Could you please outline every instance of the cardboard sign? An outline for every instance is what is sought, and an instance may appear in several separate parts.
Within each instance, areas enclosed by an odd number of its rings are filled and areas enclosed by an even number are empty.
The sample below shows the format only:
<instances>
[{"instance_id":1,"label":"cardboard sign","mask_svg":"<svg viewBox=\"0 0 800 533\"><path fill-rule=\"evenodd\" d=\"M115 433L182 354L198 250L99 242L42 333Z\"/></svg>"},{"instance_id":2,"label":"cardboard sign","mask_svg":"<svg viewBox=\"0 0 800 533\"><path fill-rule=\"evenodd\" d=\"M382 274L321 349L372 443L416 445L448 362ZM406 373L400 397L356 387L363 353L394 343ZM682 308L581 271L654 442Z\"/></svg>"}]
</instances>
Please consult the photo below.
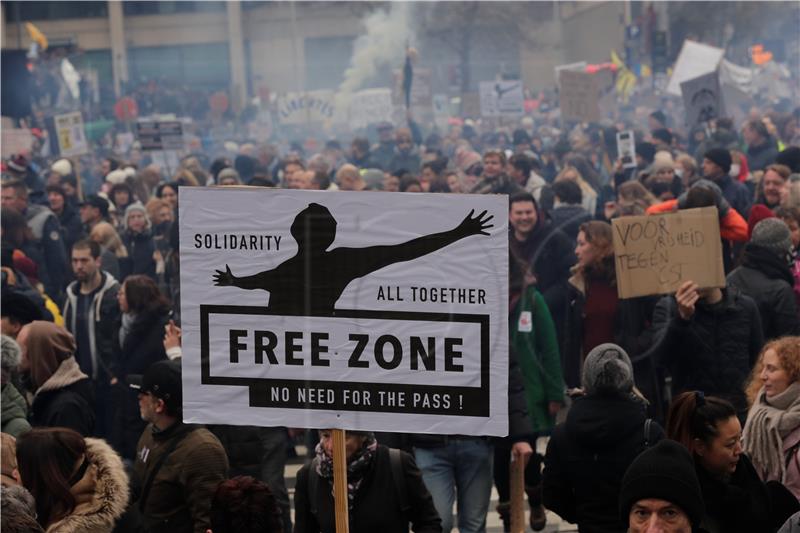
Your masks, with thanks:
<instances>
[{"instance_id":1,"label":"cardboard sign","mask_svg":"<svg viewBox=\"0 0 800 533\"><path fill-rule=\"evenodd\" d=\"M507 435L508 426L507 198L499 195L453 195L273 190L258 188L181 188L179 193L182 305L184 418L187 422L479 435Z\"/></svg>"},{"instance_id":2,"label":"cardboard sign","mask_svg":"<svg viewBox=\"0 0 800 533\"><path fill-rule=\"evenodd\" d=\"M8 158L15 154L24 153L29 153L32 147L34 141L34 137L29 129L19 128L6 129L5 127L1 130L2 136L2 142L0 146L3 158Z\"/></svg>"},{"instance_id":3,"label":"cardboard sign","mask_svg":"<svg viewBox=\"0 0 800 533\"><path fill-rule=\"evenodd\" d=\"M313 123L323 123L333 119L335 112L333 91L312 91L303 93L288 93L278 99L278 114L279 122L284 125L303 125Z\"/></svg>"},{"instance_id":4,"label":"cardboard sign","mask_svg":"<svg viewBox=\"0 0 800 533\"><path fill-rule=\"evenodd\" d=\"M686 113L687 126L692 127L696 125L705 123L713 119L725 116L723 100L718 73L715 71L681 83L681 87Z\"/></svg>"},{"instance_id":5,"label":"cardboard sign","mask_svg":"<svg viewBox=\"0 0 800 533\"><path fill-rule=\"evenodd\" d=\"M136 123L136 136L140 143L142 151L147 151L180 150L184 148L183 127L182 121L174 120L168 121L140 121Z\"/></svg>"},{"instance_id":6,"label":"cardboard sign","mask_svg":"<svg viewBox=\"0 0 800 533\"><path fill-rule=\"evenodd\" d=\"M394 108L392 101L391 89L386 88L381 88L377 89L370 89L359 91L353 94L350 104L350 108L349 123L352 128L363 128L369 125L384 121L392 121Z\"/></svg>"},{"instance_id":7,"label":"cardboard sign","mask_svg":"<svg viewBox=\"0 0 800 533\"><path fill-rule=\"evenodd\" d=\"M66 113L68 114L56 115L53 117L59 152L61 156L68 157L85 154L89 152L89 144L85 134L84 123L80 112Z\"/></svg>"},{"instance_id":8,"label":"cardboard sign","mask_svg":"<svg viewBox=\"0 0 800 533\"><path fill-rule=\"evenodd\" d=\"M588 73L568 70L563 70L559 72L560 85L559 96L562 119L567 121L594 122L600 119L598 103L598 94L593 75Z\"/></svg>"},{"instance_id":9,"label":"cardboard sign","mask_svg":"<svg viewBox=\"0 0 800 533\"><path fill-rule=\"evenodd\" d=\"M683 82L711 72L716 71L723 57L724 53L723 49L695 42L687 39L683 44L682 48L674 67L672 75L666 89L667 92L676 96L681 96L681 88L680 86Z\"/></svg>"},{"instance_id":10,"label":"cardboard sign","mask_svg":"<svg viewBox=\"0 0 800 533\"><path fill-rule=\"evenodd\" d=\"M617 133L616 136L618 158L623 162L623 168L635 168L636 166L635 138L633 130L625 130L627 131Z\"/></svg>"},{"instance_id":11,"label":"cardboard sign","mask_svg":"<svg viewBox=\"0 0 800 533\"><path fill-rule=\"evenodd\" d=\"M693 280L700 288L725 287L718 214L716 207L698 208L660 215L619 217L612 220L612 227L618 294L620 298L631 298L640 296L673 293L684 281Z\"/></svg>"},{"instance_id":12,"label":"cardboard sign","mask_svg":"<svg viewBox=\"0 0 800 533\"><path fill-rule=\"evenodd\" d=\"M515 81L494 81L480 82L479 86L481 115L485 117L516 117L524 115L524 98L522 82L517 80Z\"/></svg>"}]
</instances>

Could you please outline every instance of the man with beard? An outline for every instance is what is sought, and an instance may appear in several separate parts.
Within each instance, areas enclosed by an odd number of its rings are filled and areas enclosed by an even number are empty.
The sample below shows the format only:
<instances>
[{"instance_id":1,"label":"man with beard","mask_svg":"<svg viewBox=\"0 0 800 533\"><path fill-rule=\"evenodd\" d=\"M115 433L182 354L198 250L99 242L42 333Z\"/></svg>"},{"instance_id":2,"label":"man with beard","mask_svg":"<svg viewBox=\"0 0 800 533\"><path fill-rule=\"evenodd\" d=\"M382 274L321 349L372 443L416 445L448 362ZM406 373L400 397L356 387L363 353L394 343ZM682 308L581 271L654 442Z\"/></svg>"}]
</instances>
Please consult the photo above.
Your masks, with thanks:
<instances>
[{"instance_id":1,"label":"man with beard","mask_svg":"<svg viewBox=\"0 0 800 533\"><path fill-rule=\"evenodd\" d=\"M100 247L96 242L82 239L74 244L71 255L72 270L76 279L68 286L63 313L66 329L74 336L76 343L75 357L81 370L91 378L95 388L96 434L104 438L110 432L111 412L108 407L111 399L110 382L112 378L108 370L113 353L113 338L115 326L119 318L119 307L117 301L117 294L120 287L116 279L101 268Z\"/></svg>"}]
</instances>

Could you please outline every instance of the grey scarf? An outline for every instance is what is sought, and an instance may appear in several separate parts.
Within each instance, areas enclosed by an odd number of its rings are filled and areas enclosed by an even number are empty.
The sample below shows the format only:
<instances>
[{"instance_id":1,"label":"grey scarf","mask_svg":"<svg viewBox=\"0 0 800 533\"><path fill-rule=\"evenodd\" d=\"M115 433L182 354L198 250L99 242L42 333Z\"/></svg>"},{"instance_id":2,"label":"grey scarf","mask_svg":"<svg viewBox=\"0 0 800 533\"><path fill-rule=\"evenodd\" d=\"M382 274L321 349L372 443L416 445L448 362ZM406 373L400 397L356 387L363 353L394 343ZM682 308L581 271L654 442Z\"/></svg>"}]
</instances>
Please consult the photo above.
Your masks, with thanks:
<instances>
[{"instance_id":1,"label":"grey scarf","mask_svg":"<svg viewBox=\"0 0 800 533\"><path fill-rule=\"evenodd\" d=\"M130 332L135 322L137 317L135 313L129 312L122 314L122 323L119 335L119 340L120 348L124 347L125 340Z\"/></svg>"},{"instance_id":2,"label":"grey scarf","mask_svg":"<svg viewBox=\"0 0 800 533\"><path fill-rule=\"evenodd\" d=\"M783 482L786 471L783 449L783 439L800 426L800 382L794 382L784 391L767 400L763 387L759 392L755 401L749 412L743 434L743 440L744 450L749 456L764 480L777 480Z\"/></svg>"}]
</instances>

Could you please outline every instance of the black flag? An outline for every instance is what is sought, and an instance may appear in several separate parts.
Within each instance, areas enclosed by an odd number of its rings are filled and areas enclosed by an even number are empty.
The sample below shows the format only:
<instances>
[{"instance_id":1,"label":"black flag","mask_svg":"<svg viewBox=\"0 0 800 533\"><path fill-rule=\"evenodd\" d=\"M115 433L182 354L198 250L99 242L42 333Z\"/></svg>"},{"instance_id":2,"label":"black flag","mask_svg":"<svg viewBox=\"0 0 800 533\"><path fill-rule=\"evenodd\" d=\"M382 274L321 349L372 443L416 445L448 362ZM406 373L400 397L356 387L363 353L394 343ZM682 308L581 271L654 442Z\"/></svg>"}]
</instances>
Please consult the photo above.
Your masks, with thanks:
<instances>
[{"instance_id":1,"label":"black flag","mask_svg":"<svg viewBox=\"0 0 800 533\"><path fill-rule=\"evenodd\" d=\"M411 54L407 51L405 63L403 71L403 88L405 99L406 109L410 109L411 90L413 78L413 70L411 62Z\"/></svg>"}]
</instances>

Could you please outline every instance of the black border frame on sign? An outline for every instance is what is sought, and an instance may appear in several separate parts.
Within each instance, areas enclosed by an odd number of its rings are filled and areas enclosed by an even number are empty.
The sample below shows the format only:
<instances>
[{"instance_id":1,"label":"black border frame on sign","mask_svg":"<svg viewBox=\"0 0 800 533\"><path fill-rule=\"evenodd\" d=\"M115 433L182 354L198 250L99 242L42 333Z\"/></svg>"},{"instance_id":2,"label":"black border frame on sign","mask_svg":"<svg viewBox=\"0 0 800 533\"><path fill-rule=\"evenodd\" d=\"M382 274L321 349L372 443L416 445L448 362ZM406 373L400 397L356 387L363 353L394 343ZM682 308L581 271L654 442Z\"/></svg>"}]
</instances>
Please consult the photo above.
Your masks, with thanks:
<instances>
[{"instance_id":1,"label":"black border frame on sign","mask_svg":"<svg viewBox=\"0 0 800 533\"><path fill-rule=\"evenodd\" d=\"M209 315L216 314L257 315L281 316L265 307L251 306L201 304L200 309L201 341L201 384L208 385L249 386L249 402L251 407L324 410L354 412L377 412L461 416L488 417L490 393L489 346L489 315L394 311L350 310L336 310L334 315L301 315L325 318L375 319L390 320L414 320L432 322L455 322L479 324L481 328L481 338L480 387L433 385L297 380L211 376L210 370L209 325ZM382 406L361 406L356 410L342 408L336 405L294 405L283 402L275 403L270 400L268 392L271 387L299 389L320 388L338 390L368 391L376 395L380 391L430 394L450 394L452 398L461 398L462 404L444 408L442 404L438 407Z\"/></svg>"}]
</instances>

